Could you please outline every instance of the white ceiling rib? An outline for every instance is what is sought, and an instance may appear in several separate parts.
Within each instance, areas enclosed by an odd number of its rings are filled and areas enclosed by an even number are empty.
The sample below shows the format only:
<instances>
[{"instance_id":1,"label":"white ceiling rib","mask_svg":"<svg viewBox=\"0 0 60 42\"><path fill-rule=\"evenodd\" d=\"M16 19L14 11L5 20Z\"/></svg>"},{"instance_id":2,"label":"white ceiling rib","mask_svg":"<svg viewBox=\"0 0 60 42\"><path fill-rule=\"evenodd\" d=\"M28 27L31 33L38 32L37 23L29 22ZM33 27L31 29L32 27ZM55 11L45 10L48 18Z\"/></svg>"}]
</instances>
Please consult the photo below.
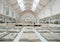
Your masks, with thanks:
<instances>
[{"instance_id":1,"label":"white ceiling rib","mask_svg":"<svg viewBox=\"0 0 60 42\"><path fill-rule=\"evenodd\" d=\"M32 7L32 11L34 11L39 3L40 0L34 0Z\"/></svg>"},{"instance_id":2,"label":"white ceiling rib","mask_svg":"<svg viewBox=\"0 0 60 42\"><path fill-rule=\"evenodd\" d=\"M18 3L22 11L24 11L25 10L24 1L22 0L17 0Z\"/></svg>"},{"instance_id":3,"label":"white ceiling rib","mask_svg":"<svg viewBox=\"0 0 60 42\"><path fill-rule=\"evenodd\" d=\"M19 13L24 12L22 11L30 10L34 12L38 15L38 10L39 12L51 1L49 0L9 0L10 3L15 10Z\"/></svg>"}]
</instances>

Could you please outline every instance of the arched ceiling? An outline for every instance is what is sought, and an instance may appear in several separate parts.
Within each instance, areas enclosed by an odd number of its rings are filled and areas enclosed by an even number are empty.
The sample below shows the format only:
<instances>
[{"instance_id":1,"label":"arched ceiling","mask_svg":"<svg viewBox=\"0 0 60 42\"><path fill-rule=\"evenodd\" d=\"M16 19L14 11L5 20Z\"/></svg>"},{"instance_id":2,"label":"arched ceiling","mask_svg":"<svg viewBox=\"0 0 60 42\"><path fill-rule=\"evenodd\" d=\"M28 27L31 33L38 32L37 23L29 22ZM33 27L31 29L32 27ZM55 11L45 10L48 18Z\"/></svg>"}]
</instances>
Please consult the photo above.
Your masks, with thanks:
<instances>
[{"instance_id":1,"label":"arched ceiling","mask_svg":"<svg viewBox=\"0 0 60 42\"><path fill-rule=\"evenodd\" d=\"M36 18L36 14L32 11L31 10L28 10L24 11L20 13L20 18L22 16L26 13L30 13L31 14Z\"/></svg>"},{"instance_id":2,"label":"arched ceiling","mask_svg":"<svg viewBox=\"0 0 60 42\"><path fill-rule=\"evenodd\" d=\"M52 1L50 0L9 0L9 2L16 11L20 14L21 14L21 12L28 10L30 10L38 15L43 8L50 2Z\"/></svg>"},{"instance_id":3,"label":"arched ceiling","mask_svg":"<svg viewBox=\"0 0 60 42\"><path fill-rule=\"evenodd\" d=\"M27 10L28 11L24 11L21 13L19 18L20 22L25 22L23 21L28 22L36 22L36 17L35 13L30 10L29 11Z\"/></svg>"}]
</instances>

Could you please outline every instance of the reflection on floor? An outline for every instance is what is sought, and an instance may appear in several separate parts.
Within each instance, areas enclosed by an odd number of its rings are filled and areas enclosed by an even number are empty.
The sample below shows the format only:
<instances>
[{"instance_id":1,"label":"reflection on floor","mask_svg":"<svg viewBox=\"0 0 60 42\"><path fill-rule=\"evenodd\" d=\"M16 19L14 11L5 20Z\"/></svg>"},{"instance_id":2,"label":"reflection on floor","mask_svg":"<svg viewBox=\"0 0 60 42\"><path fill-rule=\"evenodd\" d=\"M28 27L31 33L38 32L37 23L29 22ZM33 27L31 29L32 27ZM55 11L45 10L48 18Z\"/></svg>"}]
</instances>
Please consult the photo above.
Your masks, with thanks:
<instances>
[{"instance_id":1,"label":"reflection on floor","mask_svg":"<svg viewBox=\"0 0 60 42\"><path fill-rule=\"evenodd\" d=\"M60 27L4 27L0 26L0 42L60 42Z\"/></svg>"}]
</instances>

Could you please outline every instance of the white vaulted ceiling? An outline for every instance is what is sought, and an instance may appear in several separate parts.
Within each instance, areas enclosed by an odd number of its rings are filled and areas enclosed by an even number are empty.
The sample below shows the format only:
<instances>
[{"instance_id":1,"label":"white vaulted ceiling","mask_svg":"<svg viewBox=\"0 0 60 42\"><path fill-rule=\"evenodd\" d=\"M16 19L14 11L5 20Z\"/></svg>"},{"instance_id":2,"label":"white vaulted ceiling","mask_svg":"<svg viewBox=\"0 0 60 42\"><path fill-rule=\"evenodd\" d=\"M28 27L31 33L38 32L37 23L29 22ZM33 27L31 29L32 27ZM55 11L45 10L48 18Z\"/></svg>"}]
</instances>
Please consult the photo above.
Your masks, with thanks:
<instances>
[{"instance_id":1,"label":"white vaulted ceiling","mask_svg":"<svg viewBox=\"0 0 60 42\"><path fill-rule=\"evenodd\" d=\"M19 11L24 11L24 10L31 10L31 11L36 12L38 10L38 11L41 11L51 0L9 0L10 3L18 11L19 10ZM19 9L20 9L20 10Z\"/></svg>"},{"instance_id":2,"label":"white vaulted ceiling","mask_svg":"<svg viewBox=\"0 0 60 42\"><path fill-rule=\"evenodd\" d=\"M52 1L50 0L9 0L10 3L19 14L20 16L21 14L21 12L28 11L30 10L31 11L35 13L36 14L33 14L37 16L44 7L47 6L48 3Z\"/></svg>"}]
</instances>

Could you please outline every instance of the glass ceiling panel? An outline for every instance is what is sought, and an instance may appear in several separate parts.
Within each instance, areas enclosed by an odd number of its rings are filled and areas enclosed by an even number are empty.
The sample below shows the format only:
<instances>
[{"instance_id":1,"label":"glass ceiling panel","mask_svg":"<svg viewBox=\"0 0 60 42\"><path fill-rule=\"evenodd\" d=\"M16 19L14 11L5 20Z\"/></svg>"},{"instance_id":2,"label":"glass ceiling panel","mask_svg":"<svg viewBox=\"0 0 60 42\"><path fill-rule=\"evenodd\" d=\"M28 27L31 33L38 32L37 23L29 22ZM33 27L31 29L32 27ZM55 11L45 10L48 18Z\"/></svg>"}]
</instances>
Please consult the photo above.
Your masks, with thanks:
<instances>
[{"instance_id":1,"label":"glass ceiling panel","mask_svg":"<svg viewBox=\"0 0 60 42\"><path fill-rule=\"evenodd\" d=\"M18 3L22 11L26 10L25 9L24 3L23 0L17 0Z\"/></svg>"},{"instance_id":2,"label":"glass ceiling panel","mask_svg":"<svg viewBox=\"0 0 60 42\"><path fill-rule=\"evenodd\" d=\"M34 11L39 3L40 0L34 0L32 7L32 11Z\"/></svg>"}]
</instances>

